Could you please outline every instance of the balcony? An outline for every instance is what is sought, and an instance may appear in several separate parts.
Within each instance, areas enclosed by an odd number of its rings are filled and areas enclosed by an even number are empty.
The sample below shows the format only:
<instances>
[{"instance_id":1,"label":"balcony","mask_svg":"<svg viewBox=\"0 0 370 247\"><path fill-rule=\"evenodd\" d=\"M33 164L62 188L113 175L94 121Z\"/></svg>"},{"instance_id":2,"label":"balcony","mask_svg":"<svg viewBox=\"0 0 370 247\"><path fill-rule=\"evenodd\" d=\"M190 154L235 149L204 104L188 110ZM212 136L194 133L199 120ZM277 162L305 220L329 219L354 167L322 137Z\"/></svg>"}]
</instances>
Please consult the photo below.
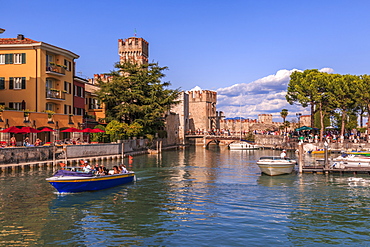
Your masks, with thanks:
<instances>
[{"instance_id":1,"label":"balcony","mask_svg":"<svg viewBox=\"0 0 370 247\"><path fill-rule=\"evenodd\" d=\"M64 76L65 74L65 68L59 65L51 65L46 67L46 72L47 74L51 74L59 76Z\"/></svg>"},{"instance_id":2,"label":"balcony","mask_svg":"<svg viewBox=\"0 0 370 247\"><path fill-rule=\"evenodd\" d=\"M60 90L53 89L47 88L46 91L46 99L53 100L65 100L65 93Z\"/></svg>"}]
</instances>

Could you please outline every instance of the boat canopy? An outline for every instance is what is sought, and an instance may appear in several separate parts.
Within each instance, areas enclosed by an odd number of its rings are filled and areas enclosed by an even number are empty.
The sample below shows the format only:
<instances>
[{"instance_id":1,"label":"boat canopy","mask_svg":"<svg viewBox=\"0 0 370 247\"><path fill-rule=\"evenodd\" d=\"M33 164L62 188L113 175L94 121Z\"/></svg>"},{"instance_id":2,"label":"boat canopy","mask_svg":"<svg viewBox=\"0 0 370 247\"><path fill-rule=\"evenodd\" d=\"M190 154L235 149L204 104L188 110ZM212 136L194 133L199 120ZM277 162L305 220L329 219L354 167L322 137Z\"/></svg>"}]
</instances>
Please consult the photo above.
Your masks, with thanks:
<instances>
[{"instance_id":1,"label":"boat canopy","mask_svg":"<svg viewBox=\"0 0 370 247\"><path fill-rule=\"evenodd\" d=\"M94 173L93 171L87 172L79 171L63 170L59 170L52 176L68 176L85 177L93 177Z\"/></svg>"}]
</instances>

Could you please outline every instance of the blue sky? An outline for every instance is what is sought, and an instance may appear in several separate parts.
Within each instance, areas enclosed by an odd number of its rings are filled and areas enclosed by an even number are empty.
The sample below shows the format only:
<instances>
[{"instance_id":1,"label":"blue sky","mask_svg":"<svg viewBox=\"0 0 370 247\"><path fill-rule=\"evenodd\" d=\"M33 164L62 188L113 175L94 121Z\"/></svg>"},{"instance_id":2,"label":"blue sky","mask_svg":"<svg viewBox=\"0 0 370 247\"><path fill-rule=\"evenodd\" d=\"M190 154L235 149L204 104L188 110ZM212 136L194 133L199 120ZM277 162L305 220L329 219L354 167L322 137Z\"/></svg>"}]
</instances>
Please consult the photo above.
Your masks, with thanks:
<instances>
[{"instance_id":1,"label":"blue sky","mask_svg":"<svg viewBox=\"0 0 370 247\"><path fill-rule=\"evenodd\" d=\"M108 0L104 1L66 0L60 1L28 0L12 1L0 0L1 16L0 27L7 30L0 37L7 38L22 34L29 38L58 46L72 51L81 56L77 61L77 75L84 77L91 77L96 73L105 73L113 69L113 64L119 60L117 40L133 36L136 28L138 37L146 39L149 43L149 59L169 68L166 79L172 83L171 87L189 90L197 86L203 89L214 90L219 94L218 109L224 111L228 117L241 116L252 118L261 113L272 113L278 122L280 109L287 108L293 117L297 111L308 114L307 110L288 105L284 100L284 92L292 70L319 69L328 68L335 73L348 74L365 74L370 72L370 44L369 39L370 1L344 0L312 0L308 1L278 0L232 0L226 1L212 0ZM263 93L258 89L261 82L268 91ZM275 79L280 76L286 79Z\"/></svg>"}]
</instances>

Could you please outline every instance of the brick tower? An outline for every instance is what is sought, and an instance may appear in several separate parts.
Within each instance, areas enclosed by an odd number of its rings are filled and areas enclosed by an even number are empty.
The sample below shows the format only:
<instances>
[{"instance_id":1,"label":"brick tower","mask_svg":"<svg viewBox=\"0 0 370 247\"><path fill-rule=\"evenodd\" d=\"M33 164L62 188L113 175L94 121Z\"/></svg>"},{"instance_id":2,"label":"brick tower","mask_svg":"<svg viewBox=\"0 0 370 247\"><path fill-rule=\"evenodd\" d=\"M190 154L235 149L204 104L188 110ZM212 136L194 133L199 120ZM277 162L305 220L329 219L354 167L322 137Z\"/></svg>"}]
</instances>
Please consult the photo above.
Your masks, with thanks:
<instances>
[{"instance_id":1,"label":"brick tower","mask_svg":"<svg viewBox=\"0 0 370 247\"><path fill-rule=\"evenodd\" d=\"M128 62L140 64L146 64L148 63L149 49L148 51L149 44L147 41L142 38L132 37L131 37L124 40L120 39L118 41L118 52L120 56L120 61L121 63Z\"/></svg>"}]
</instances>

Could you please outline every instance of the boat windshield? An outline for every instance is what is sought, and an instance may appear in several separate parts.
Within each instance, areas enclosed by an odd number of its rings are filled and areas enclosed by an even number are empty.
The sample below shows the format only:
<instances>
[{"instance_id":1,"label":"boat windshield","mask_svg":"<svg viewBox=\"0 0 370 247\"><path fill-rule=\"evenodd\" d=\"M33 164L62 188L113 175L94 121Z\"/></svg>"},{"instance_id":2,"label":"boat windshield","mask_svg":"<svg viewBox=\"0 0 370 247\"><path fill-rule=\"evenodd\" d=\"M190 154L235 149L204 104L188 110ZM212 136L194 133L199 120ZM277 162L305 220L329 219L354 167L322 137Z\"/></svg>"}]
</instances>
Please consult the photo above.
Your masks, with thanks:
<instances>
[{"instance_id":1,"label":"boat windshield","mask_svg":"<svg viewBox=\"0 0 370 247\"><path fill-rule=\"evenodd\" d=\"M279 160L283 159L279 156L266 156L264 157L260 157L260 160ZM288 160L291 158L287 157L284 159Z\"/></svg>"}]
</instances>

